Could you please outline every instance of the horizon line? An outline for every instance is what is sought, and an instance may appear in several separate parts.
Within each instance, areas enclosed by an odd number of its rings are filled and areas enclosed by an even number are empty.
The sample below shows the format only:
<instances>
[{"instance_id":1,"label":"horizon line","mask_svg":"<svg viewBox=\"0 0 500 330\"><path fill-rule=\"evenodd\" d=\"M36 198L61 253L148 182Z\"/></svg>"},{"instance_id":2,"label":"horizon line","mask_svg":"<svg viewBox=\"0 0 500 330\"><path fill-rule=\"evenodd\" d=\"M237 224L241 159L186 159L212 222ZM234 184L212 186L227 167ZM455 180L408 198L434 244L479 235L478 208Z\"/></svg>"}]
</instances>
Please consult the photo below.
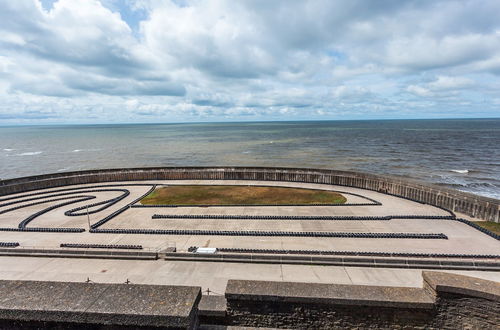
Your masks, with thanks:
<instances>
[{"instance_id":1,"label":"horizon line","mask_svg":"<svg viewBox=\"0 0 500 330\"><path fill-rule=\"evenodd\" d=\"M479 120L500 119L500 115L499 117L454 117L432 118L395 118L373 119L307 119L285 120L245 120L223 121L183 121L161 122L110 122L88 123L55 123L33 124L28 123L24 124L19 124L15 123L11 124L4 124L0 123L0 127L44 126L81 126L104 125L157 125L180 124L220 124L243 123L260 123L293 122L342 122L353 121L357 122L378 121L399 121L434 120Z\"/></svg>"}]
</instances>

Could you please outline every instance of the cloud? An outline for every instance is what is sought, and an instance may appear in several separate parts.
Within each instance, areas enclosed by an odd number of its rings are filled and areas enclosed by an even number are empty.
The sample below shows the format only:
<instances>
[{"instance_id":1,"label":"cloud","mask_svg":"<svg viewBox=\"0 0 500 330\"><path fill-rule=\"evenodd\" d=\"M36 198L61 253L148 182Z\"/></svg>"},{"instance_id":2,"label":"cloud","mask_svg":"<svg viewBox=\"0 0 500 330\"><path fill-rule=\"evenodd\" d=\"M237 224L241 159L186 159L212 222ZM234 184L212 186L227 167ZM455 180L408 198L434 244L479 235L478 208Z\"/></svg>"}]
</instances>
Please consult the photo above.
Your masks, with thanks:
<instances>
[{"instance_id":1,"label":"cloud","mask_svg":"<svg viewBox=\"0 0 500 330\"><path fill-rule=\"evenodd\" d=\"M71 122L93 118L98 121L137 120L195 121L202 117L208 120L243 119L276 119L355 118L399 116L434 116L446 109L460 109L466 103L472 108L463 114L494 115L498 113L498 98L494 92L500 84L500 24L495 14L500 11L500 2L494 0L372 1L289 0L267 1L194 0L172 1L64 0L52 1L16 0L0 4L0 110L2 122L13 122L17 116L28 121L27 110L42 111L41 106L54 112L47 118L32 116L33 120Z\"/></svg>"},{"instance_id":2,"label":"cloud","mask_svg":"<svg viewBox=\"0 0 500 330\"><path fill-rule=\"evenodd\" d=\"M451 94L456 94L458 90L468 89L472 89L476 83L471 79L464 77L439 76L434 80L425 84L417 85L409 85L406 90L409 92L422 97L429 97L438 95L445 96L449 96L451 92Z\"/></svg>"}]
</instances>

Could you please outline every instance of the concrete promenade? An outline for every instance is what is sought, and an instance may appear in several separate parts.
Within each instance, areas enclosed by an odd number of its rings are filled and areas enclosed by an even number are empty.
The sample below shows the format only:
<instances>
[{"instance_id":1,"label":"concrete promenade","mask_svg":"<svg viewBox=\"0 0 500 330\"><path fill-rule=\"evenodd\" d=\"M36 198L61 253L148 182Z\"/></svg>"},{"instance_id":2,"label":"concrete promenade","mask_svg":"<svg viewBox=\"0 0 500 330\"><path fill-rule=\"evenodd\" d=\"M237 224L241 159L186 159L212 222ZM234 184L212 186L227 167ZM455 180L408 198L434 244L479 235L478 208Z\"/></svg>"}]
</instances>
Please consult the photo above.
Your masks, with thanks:
<instances>
[{"instance_id":1,"label":"concrete promenade","mask_svg":"<svg viewBox=\"0 0 500 330\"><path fill-rule=\"evenodd\" d=\"M364 189L322 184L264 181L198 180L155 180L130 182L111 182L60 187L0 197L0 228L17 228L20 222L38 212L69 200L49 201L55 199L79 196L96 196L93 199L55 208L36 217L28 223L27 228L84 228L84 232L76 233L65 232L61 233L0 230L0 242L18 242L20 246L12 250L30 248L50 249L58 248L61 243L127 244L140 245L147 251L158 251L172 246L182 253L192 246L224 248L243 248L422 253L500 255L500 241L458 221L441 219L431 220L425 217L451 215L446 211L436 207ZM0 279L19 280L45 280L82 282L88 278L92 281L106 283L119 283L128 280L137 284L193 285L223 293L228 279L239 279L373 285L406 286L417 287L421 285L421 270L328 266L265 264L154 260L120 260L0 256ZM153 184L222 184L265 185L333 190L342 192L349 204L367 204L377 202L382 205L319 206L273 206L145 208L128 207L132 202L149 191ZM383 233L445 234L449 239L301 237L260 236L181 235L102 233L89 233L88 226L123 208L127 209L102 225L98 229L135 229L200 230L298 232ZM353 216L382 216L413 215L416 219L367 220L269 220L187 219L152 219L153 214L172 215L208 215ZM127 189L130 194L104 210L98 211L102 204L89 207L89 219L86 214L86 205L121 197L122 191L101 191L112 188ZM452 271L463 274L500 281L500 272L474 271ZM79 216L66 216L65 211L83 206ZM13 206L25 206L9 212ZM15 196L20 203L4 204L16 201ZM62 193L71 195L53 196Z\"/></svg>"},{"instance_id":2,"label":"concrete promenade","mask_svg":"<svg viewBox=\"0 0 500 330\"><path fill-rule=\"evenodd\" d=\"M88 278L95 283L124 283L128 280L135 284L180 285L199 286L205 291L209 289L215 293L224 293L228 279L298 282L367 285L410 287L422 287L421 269L402 269L324 266L261 264L228 263L180 261L156 260L118 260L63 258L47 258L13 257L0 257L0 279L7 280L65 281L70 282L85 282ZM461 274L500 282L500 273L483 271L444 271L450 273Z\"/></svg>"}]
</instances>

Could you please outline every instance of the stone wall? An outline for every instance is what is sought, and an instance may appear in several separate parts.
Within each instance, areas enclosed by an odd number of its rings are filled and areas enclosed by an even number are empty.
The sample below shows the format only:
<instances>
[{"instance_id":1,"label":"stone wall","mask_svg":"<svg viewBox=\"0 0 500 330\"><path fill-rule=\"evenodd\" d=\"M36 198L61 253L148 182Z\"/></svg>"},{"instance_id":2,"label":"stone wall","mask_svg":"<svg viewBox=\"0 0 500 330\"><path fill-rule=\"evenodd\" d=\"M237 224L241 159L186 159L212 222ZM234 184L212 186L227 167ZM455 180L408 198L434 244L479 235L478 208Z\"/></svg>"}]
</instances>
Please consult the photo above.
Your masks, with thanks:
<instances>
[{"instance_id":1,"label":"stone wall","mask_svg":"<svg viewBox=\"0 0 500 330\"><path fill-rule=\"evenodd\" d=\"M457 294L453 294L441 293L438 297L436 307L436 312L435 317L432 323L435 328L440 329L496 329L500 328L500 303L485 299L468 297Z\"/></svg>"},{"instance_id":2,"label":"stone wall","mask_svg":"<svg viewBox=\"0 0 500 330\"><path fill-rule=\"evenodd\" d=\"M436 272L423 272L424 283L423 288L346 285L257 281L229 280L224 297L218 296L205 299L201 296L201 288L184 286L30 281L0 281L0 328L15 329L72 329L76 328L91 329L196 329L200 323L207 325L306 329L304 328L410 329L498 329L500 325L500 283L455 274Z\"/></svg>"},{"instance_id":3,"label":"stone wall","mask_svg":"<svg viewBox=\"0 0 500 330\"><path fill-rule=\"evenodd\" d=\"M227 312L225 317L215 320L220 324L254 327L307 328L414 329L497 329L500 325L500 283L453 274L434 272L423 272L424 284L423 288L406 288L298 283L247 281L229 281L225 296L227 300ZM201 321L210 322L210 318L204 317Z\"/></svg>"},{"instance_id":4,"label":"stone wall","mask_svg":"<svg viewBox=\"0 0 500 330\"><path fill-rule=\"evenodd\" d=\"M34 281L12 281L0 280L0 329L74 329L78 328L91 329L196 329L198 325L198 305L201 298L201 287L154 285L60 282Z\"/></svg>"},{"instance_id":5,"label":"stone wall","mask_svg":"<svg viewBox=\"0 0 500 330\"><path fill-rule=\"evenodd\" d=\"M25 191L76 184L121 181L148 180L181 180L185 179L204 180L251 180L319 183L355 187L377 191L448 209L455 212L459 212L479 219L500 222L500 201L455 190L391 176L386 176L335 170L249 167L166 167L164 168L140 168L96 170L41 175L0 181L0 196Z\"/></svg>"}]
</instances>

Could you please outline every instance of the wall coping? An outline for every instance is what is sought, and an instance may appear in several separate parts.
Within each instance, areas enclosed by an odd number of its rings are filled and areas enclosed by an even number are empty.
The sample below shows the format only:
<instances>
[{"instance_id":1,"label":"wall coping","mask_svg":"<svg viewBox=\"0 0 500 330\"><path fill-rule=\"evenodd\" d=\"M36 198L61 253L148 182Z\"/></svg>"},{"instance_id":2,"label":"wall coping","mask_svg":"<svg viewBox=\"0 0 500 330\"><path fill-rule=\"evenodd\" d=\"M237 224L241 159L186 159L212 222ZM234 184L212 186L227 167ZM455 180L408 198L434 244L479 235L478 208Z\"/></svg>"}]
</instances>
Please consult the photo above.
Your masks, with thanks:
<instances>
[{"instance_id":1,"label":"wall coping","mask_svg":"<svg viewBox=\"0 0 500 330\"><path fill-rule=\"evenodd\" d=\"M428 286L439 295L439 293L449 293L472 297L485 299L500 302L500 282L496 282L462 275L440 272L432 272L424 271L422 274L424 281L424 286Z\"/></svg>"},{"instance_id":2,"label":"wall coping","mask_svg":"<svg viewBox=\"0 0 500 330\"><path fill-rule=\"evenodd\" d=\"M334 284L262 281L242 280L229 280L224 294L227 300L284 303L297 303L308 304L312 303L327 304L387 307L429 309L435 307L436 299L441 293L450 293L458 295L500 302L500 282L491 281L452 273L423 271L423 288Z\"/></svg>"},{"instance_id":3,"label":"wall coping","mask_svg":"<svg viewBox=\"0 0 500 330\"><path fill-rule=\"evenodd\" d=\"M306 304L311 303L345 305L388 307L429 309L434 307L434 298L424 290L420 288L353 285L311 283L283 282L239 280L229 280L226 289L225 296L227 300L241 300L263 302L297 303Z\"/></svg>"},{"instance_id":4,"label":"wall coping","mask_svg":"<svg viewBox=\"0 0 500 330\"><path fill-rule=\"evenodd\" d=\"M167 327L181 328L191 328L197 316L197 306L201 297L201 287L150 285L61 282L35 281L16 281L0 280L0 320L36 321L55 322L88 323L105 325Z\"/></svg>"}]
</instances>

